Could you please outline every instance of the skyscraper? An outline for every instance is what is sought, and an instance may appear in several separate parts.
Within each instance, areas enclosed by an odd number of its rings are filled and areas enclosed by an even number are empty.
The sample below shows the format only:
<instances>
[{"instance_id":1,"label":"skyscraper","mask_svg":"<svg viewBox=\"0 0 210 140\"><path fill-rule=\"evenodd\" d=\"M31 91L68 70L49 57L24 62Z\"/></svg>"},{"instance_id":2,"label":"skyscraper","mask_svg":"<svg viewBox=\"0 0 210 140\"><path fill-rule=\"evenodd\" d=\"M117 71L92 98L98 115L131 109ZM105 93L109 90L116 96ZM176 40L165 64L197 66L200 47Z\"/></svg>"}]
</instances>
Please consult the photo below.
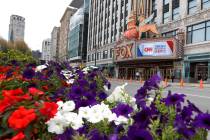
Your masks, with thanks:
<instances>
[{"instance_id":1,"label":"skyscraper","mask_svg":"<svg viewBox=\"0 0 210 140\"><path fill-rule=\"evenodd\" d=\"M77 1L79 0L72 0L69 6L70 6L78 8L77 12L71 17L69 28L68 41L68 61L70 61L72 66L77 66L86 62L87 46L88 28L88 20L89 4L89 0Z\"/></svg>"},{"instance_id":2,"label":"skyscraper","mask_svg":"<svg viewBox=\"0 0 210 140\"><path fill-rule=\"evenodd\" d=\"M25 23L25 18L17 15L11 15L10 20L9 29L9 33L8 40L11 41L17 41L24 40Z\"/></svg>"},{"instance_id":3,"label":"skyscraper","mask_svg":"<svg viewBox=\"0 0 210 140\"><path fill-rule=\"evenodd\" d=\"M52 44L51 49L51 60L56 61L58 61L58 50L59 42L60 36L59 38L60 34L60 27L54 27L51 33L51 46Z\"/></svg>"},{"instance_id":4,"label":"skyscraper","mask_svg":"<svg viewBox=\"0 0 210 140\"><path fill-rule=\"evenodd\" d=\"M67 55L68 38L69 27L70 21L71 16L76 12L76 9L71 7L67 7L60 21L61 24L60 29L60 37L58 51L58 57L59 61L66 61Z\"/></svg>"},{"instance_id":5,"label":"skyscraper","mask_svg":"<svg viewBox=\"0 0 210 140\"><path fill-rule=\"evenodd\" d=\"M48 39L43 40L42 45L42 60L49 61L51 60L51 55L50 57L51 52L50 54L51 50L50 52L51 48L51 39L50 38Z\"/></svg>"}]
</instances>

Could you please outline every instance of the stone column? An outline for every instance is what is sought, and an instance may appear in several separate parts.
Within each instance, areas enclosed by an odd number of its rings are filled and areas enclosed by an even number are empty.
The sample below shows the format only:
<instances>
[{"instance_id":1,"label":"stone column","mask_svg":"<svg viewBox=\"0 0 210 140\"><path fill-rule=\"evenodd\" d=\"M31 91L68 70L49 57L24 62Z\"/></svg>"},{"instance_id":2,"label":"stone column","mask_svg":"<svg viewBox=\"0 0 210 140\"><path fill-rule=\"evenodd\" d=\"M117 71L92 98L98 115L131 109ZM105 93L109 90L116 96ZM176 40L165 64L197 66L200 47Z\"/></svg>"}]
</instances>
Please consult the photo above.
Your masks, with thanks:
<instances>
[{"instance_id":1,"label":"stone column","mask_svg":"<svg viewBox=\"0 0 210 140\"><path fill-rule=\"evenodd\" d=\"M172 0L170 0L169 3L169 16L170 14L169 18L169 22L172 21Z\"/></svg>"},{"instance_id":2,"label":"stone column","mask_svg":"<svg viewBox=\"0 0 210 140\"><path fill-rule=\"evenodd\" d=\"M158 25L162 24L163 12L163 2L161 1L162 2L157 2L157 15L159 15L155 18L157 18L157 23Z\"/></svg>"},{"instance_id":3,"label":"stone column","mask_svg":"<svg viewBox=\"0 0 210 140\"><path fill-rule=\"evenodd\" d=\"M185 18L187 15L187 8L188 4L187 0L180 0L180 11L181 19Z\"/></svg>"}]
</instances>

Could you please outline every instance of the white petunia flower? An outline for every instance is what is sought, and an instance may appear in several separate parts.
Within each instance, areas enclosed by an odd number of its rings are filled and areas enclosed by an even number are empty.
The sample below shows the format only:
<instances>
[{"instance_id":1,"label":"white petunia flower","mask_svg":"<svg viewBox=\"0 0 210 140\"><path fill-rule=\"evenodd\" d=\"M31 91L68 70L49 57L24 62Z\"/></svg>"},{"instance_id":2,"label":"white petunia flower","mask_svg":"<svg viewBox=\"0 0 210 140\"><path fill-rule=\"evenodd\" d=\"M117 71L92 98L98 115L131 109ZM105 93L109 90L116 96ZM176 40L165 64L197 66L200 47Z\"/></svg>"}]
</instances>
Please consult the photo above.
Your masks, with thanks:
<instances>
[{"instance_id":1,"label":"white petunia flower","mask_svg":"<svg viewBox=\"0 0 210 140\"><path fill-rule=\"evenodd\" d=\"M58 106L58 110L61 110L62 109L64 104L63 101L59 101L56 103Z\"/></svg>"},{"instance_id":2,"label":"white petunia flower","mask_svg":"<svg viewBox=\"0 0 210 140\"><path fill-rule=\"evenodd\" d=\"M75 80L74 79L70 79L66 81L68 85L69 84L73 84Z\"/></svg>"},{"instance_id":3,"label":"white petunia flower","mask_svg":"<svg viewBox=\"0 0 210 140\"><path fill-rule=\"evenodd\" d=\"M108 92L109 90L107 86L108 85L105 85L103 86L104 90Z\"/></svg>"},{"instance_id":4,"label":"white petunia flower","mask_svg":"<svg viewBox=\"0 0 210 140\"><path fill-rule=\"evenodd\" d=\"M120 117L116 117L118 118L114 120L116 121L114 121L116 125L125 124L129 123L128 122L128 118L127 118L123 116L118 116Z\"/></svg>"},{"instance_id":5,"label":"white petunia flower","mask_svg":"<svg viewBox=\"0 0 210 140\"><path fill-rule=\"evenodd\" d=\"M114 113L113 113L108 117L108 121L111 122L117 119L117 115Z\"/></svg>"},{"instance_id":6,"label":"white petunia flower","mask_svg":"<svg viewBox=\"0 0 210 140\"><path fill-rule=\"evenodd\" d=\"M87 119L89 119L89 114L90 108L88 107L80 107L78 112L80 117Z\"/></svg>"},{"instance_id":7,"label":"white petunia flower","mask_svg":"<svg viewBox=\"0 0 210 140\"><path fill-rule=\"evenodd\" d=\"M125 86L127 86L127 83L125 83L125 84L121 86L117 86L114 90L110 96L108 96L107 101L111 103L116 102L125 102L128 97L131 97L127 94L126 94L125 90Z\"/></svg>"},{"instance_id":8,"label":"white petunia flower","mask_svg":"<svg viewBox=\"0 0 210 140\"><path fill-rule=\"evenodd\" d=\"M81 117L77 116L74 120L75 121L72 121L70 125L71 125L71 126L74 130L78 130L79 128L83 127L84 122L83 121Z\"/></svg>"},{"instance_id":9,"label":"white petunia flower","mask_svg":"<svg viewBox=\"0 0 210 140\"><path fill-rule=\"evenodd\" d=\"M63 134L66 126L67 125L65 119L64 118L60 116L57 116L51 119L46 123L48 126L48 131L52 133L59 134Z\"/></svg>"},{"instance_id":10,"label":"white petunia flower","mask_svg":"<svg viewBox=\"0 0 210 140\"><path fill-rule=\"evenodd\" d=\"M75 103L72 101L68 101L64 103L63 106L63 110L61 111L65 112L69 112L74 110L75 108Z\"/></svg>"},{"instance_id":11,"label":"white petunia flower","mask_svg":"<svg viewBox=\"0 0 210 140\"><path fill-rule=\"evenodd\" d=\"M40 72L44 69L48 67L45 65L40 65L36 67L35 72Z\"/></svg>"}]
</instances>

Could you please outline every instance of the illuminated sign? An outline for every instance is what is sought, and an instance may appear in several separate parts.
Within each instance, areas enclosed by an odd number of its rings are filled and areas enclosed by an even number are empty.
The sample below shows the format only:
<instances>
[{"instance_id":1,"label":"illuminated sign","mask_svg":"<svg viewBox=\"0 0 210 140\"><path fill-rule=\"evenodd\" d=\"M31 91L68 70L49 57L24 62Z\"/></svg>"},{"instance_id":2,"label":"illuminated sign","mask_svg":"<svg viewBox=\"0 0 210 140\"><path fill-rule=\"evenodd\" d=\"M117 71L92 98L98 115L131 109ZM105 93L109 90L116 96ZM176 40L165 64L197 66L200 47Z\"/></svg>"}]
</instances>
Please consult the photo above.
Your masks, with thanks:
<instances>
[{"instance_id":1,"label":"illuminated sign","mask_svg":"<svg viewBox=\"0 0 210 140\"><path fill-rule=\"evenodd\" d=\"M132 52L133 44L129 44L127 45L115 48L115 60L124 59L132 58L133 56Z\"/></svg>"},{"instance_id":2,"label":"illuminated sign","mask_svg":"<svg viewBox=\"0 0 210 140\"><path fill-rule=\"evenodd\" d=\"M137 47L137 57L152 56L169 56L173 55L174 49L174 42L172 41L164 41L162 42L156 42L140 43Z\"/></svg>"}]
</instances>

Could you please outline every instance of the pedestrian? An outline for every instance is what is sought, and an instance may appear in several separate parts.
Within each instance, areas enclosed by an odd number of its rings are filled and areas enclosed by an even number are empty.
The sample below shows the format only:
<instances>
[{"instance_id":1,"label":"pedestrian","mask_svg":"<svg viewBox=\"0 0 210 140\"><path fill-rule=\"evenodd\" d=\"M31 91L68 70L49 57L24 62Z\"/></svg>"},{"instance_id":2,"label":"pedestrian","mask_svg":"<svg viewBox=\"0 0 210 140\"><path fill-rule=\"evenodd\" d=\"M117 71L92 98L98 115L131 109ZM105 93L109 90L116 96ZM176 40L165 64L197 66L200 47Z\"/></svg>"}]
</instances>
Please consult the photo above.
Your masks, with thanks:
<instances>
[{"instance_id":1,"label":"pedestrian","mask_svg":"<svg viewBox=\"0 0 210 140\"><path fill-rule=\"evenodd\" d=\"M139 80L140 75L138 71L136 73L136 79Z\"/></svg>"}]
</instances>

